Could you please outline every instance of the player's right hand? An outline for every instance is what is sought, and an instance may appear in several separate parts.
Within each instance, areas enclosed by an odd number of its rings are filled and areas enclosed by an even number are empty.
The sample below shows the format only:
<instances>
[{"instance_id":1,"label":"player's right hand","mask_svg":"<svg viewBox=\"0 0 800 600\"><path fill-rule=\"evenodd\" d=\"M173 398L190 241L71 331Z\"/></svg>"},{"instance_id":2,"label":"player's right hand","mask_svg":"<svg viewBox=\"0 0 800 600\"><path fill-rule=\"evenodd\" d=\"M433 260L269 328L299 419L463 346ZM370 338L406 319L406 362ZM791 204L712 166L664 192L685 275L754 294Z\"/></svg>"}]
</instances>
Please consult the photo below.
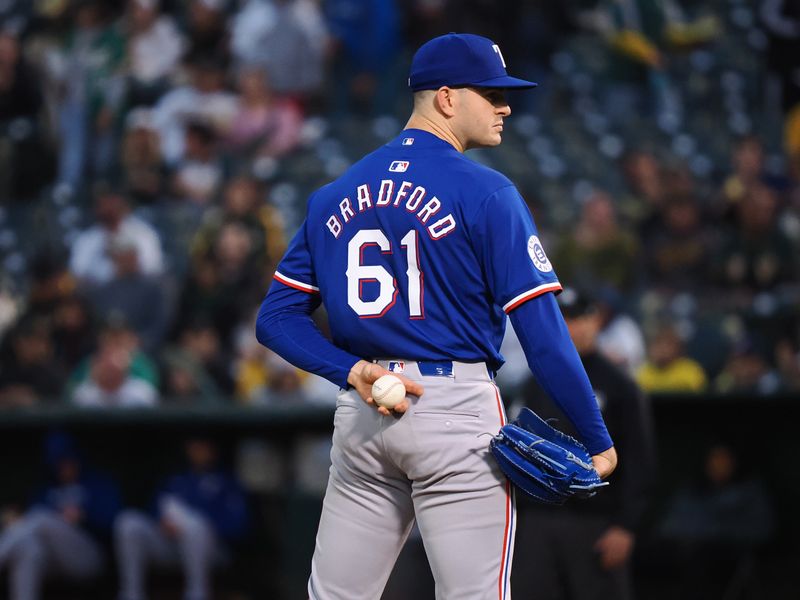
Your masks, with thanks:
<instances>
[{"instance_id":1,"label":"player's right hand","mask_svg":"<svg viewBox=\"0 0 800 600\"><path fill-rule=\"evenodd\" d=\"M615 469L617 465L617 454L614 446L596 455L592 456L593 465L601 479L604 479L610 475Z\"/></svg>"},{"instance_id":2,"label":"player's right hand","mask_svg":"<svg viewBox=\"0 0 800 600\"><path fill-rule=\"evenodd\" d=\"M412 381L396 373L392 373L380 365L363 360L359 360L351 369L347 381L359 394L366 403L376 407L379 413L388 417L392 412L403 413L407 411L409 404L407 399L399 403L391 410L377 405L372 398L372 384L383 375L390 374L397 376L405 386L407 394L421 396L425 390L419 382Z\"/></svg>"}]
</instances>

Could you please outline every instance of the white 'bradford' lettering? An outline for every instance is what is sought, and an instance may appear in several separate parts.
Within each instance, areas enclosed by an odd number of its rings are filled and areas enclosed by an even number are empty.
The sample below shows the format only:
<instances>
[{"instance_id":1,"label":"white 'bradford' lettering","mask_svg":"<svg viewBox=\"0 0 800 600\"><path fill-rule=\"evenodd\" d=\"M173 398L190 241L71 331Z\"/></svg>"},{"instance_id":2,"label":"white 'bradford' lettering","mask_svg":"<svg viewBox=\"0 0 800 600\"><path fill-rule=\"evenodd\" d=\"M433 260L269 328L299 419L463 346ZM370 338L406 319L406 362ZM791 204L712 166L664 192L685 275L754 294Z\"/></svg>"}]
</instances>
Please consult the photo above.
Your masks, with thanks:
<instances>
[{"instance_id":1,"label":"white 'bradford' lettering","mask_svg":"<svg viewBox=\"0 0 800 600\"><path fill-rule=\"evenodd\" d=\"M408 195L408 190L414 185L408 181L403 181L397 193L396 199L397 198L396 202L400 202L404 198Z\"/></svg>"},{"instance_id":2,"label":"white 'bradford' lettering","mask_svg":"<svg viewBox=\"0 0 800 600\"><path fill-rule=\"evenodd\" d=\"M408 199L406 203L406 210L410 212L414 212L419 206L426 194L426 190L420 186L417 186L413 191Z\"/></svg>"},{"instance_id":3,"label":"white 'bradford' lettering","mask_svg":"<svg viewBox=\"0 0 800 600\"><path fill-rule=\"evenodd\" d=\"M359 212L363 212L366 208L372 208L372 202L369 187L366 183L357 187L357 195Z\"/></svg>"},{"instance_id":4,"label":"white 'bradford' lettering","mask_svg":"<svg viewBox=\"0 0 800 600\"><path fill-rule=\"evenodd\" d=\"M435 240L439 239L445 236L455 229L456 223L451 213L447 215L447 216L435 222L427 228L430 237Z\"/></svg>"},{"instance_id":5,"label":"white 'bradford' lettering","mask_svg":"<svg viewBox=\"0 0 800 600\"><path fill-rule=\"evenodd\" d=\"M438 212L441 207L441 203L435 195L431 200L428 201L425 205L417 214L417 216L423 224L426 224L430 217Z\"/></svg>"},{"instance_id":6,"label":"white 'bradford' lettering","mask_svg":"<svg viewBox=\"0 0 800 600\"><path fill-rule=\"evenodd\" d=\"M430 237L435 240L443 238L455 229L457 224L451 212L428 226L429 220L440 211L443 203L434 195L423 204L428 192L423 186L414 186L413 182L403 181L396 189L395 182L390 179L383 179L380 183L377 197L374 203L369 184L364 184L357 186L356 194L358 214L376 207L398 207L402 206L410 213L414 213L422 225L427 225L427 230ZM330 215L325 224L327 228L337 240L340 236L344 227L356 214L354 207L349 197L345 197L339 204L341 219L335 214Z\"/></svg>"},{"instance_id":7,"label":"white 'bradford' lettering","mask_svg":"<svg viewBox=\"0 0 800 600\"><path fill-rule=\"evenodd\" d=\"M386 206L390 203L394 188L394 182L391 180L382 180L379 191L379 196L377 202L376 201L377 206Z\"/></svg>"},{"instance_id":8,"label":"white 'bradford' lettering","mask_svg":"<svg viewBox=\"0 0 800 600\"><path fill-rule=\"evenodd\" d=\"M336 215L331 215L327 221L326 225L335 238L338 238L341 233L342 229L342 225Z\"/></svg>"},{"instance_id":9,"label":"white 'bradford' lettering","mask_svg":"<svg viewBox=\"0 0 800 600\"><path fill-rule=\"evenodd\" d=\"M342 216L344 223L348 223L350 218L355 216L355 215L351 207L350 200L349 198L344 198L339 205Z\"/></svg>"}]
</instances>

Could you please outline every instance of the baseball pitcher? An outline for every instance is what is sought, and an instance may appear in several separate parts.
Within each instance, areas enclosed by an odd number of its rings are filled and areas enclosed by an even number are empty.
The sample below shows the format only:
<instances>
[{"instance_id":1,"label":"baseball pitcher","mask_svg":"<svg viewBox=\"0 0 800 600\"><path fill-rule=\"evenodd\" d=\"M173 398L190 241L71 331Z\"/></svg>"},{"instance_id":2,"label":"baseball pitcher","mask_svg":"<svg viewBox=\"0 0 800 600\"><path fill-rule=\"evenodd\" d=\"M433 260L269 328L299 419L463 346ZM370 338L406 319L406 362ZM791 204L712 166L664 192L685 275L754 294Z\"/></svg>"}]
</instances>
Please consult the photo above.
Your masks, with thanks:
<instances>
[{"instance_id":1,"label":"baseball pitcher","mask_svg":"<svg viewBox=\"0 0 800 600\"><path fill-rule=\"evenodd\" d=\"M332 464L307 588L312 600L378 600L414 521L418 524L436 583L437 599L510 599L509 580L515 533L515 509L512 488L489 452L489 442L506 420L494 375L504 362L499 349L509 315L534 375L574 425L600 476L606 477L616 466L616 453L554 297L561 288L530 213L514 185L505 176L464 156L466 149L499 145L510 110L504 90L533 87L537 84L508 76L502 50L488 38L467 34L449 34L429 40L412 58L409 86L414 94L414 108L406 127L395 139L362 159L335 181L314 192L308 201L307 216L278 267L257 319L257 339L297 366L320 375L339 385L333 436ZM376 404L370 394L373 381L390 372L402 378L408 395L391 410ZM321 303L328 312L332 342L317 331L310 316Z\"/></svg>"}]
</instances>

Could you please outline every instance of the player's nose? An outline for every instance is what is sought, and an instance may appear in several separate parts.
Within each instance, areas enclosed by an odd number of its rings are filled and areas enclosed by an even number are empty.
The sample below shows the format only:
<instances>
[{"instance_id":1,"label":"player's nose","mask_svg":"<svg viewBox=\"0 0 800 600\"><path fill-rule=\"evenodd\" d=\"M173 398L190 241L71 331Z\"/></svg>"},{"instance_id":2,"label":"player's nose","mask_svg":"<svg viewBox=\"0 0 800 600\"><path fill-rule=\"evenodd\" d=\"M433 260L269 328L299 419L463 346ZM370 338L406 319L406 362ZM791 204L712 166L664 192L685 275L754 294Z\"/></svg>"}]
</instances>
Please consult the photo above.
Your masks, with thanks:
<instances>
[{"instance_id":1,"label":"player's nose","mask_svg":"<svg viewBox=\"0 0 800 600\"><path fill-rule=\"evenodd\" d=\"M510 106L511 105L505 104L498 107L498 113L500 116L507 117L511 114L511 110Z\"/></svg>"}]
</instances>

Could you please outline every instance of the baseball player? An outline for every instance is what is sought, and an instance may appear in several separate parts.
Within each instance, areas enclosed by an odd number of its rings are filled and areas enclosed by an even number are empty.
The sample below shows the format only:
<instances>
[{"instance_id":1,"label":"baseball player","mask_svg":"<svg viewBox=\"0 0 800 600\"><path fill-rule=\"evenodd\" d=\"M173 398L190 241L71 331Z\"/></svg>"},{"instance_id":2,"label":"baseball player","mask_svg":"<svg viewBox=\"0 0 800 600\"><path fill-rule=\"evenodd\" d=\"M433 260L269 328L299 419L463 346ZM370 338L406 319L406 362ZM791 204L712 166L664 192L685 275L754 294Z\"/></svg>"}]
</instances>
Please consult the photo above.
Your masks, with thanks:
<instances>
[{"instance_id":1,"label":"baseball player","mask_svg":"<svg viewBox=\"0 0 800 600\"><path fill-rule=\"evenodd\" d=\"M378 599L415 519L436 581L437 599L508 599L515 527L513 491L489 453L489 440L506 421L494 375L503 363L499 350L508 314L537 378L572 421L602 477L616 466L616 454L553 294L561 289L524 201L508 178L463 156L466 149L499 145L509 108L503 90L537 85L508 75L501 49L488 38L467 34L449 34L429 40L413 57L409 81L415 104L406 128L392 141L359 161L338 179L311 194L306 217L278 267L255 325L258 340L301 368L323 376L342 387L337 397L330 471L308 587L311 600ZM391 410L374 405L370 384L390 371L406 384L407 397ZM332 342L316 330L310 315L322 303L328 312Z\"/></svg>"}]
</instances>

